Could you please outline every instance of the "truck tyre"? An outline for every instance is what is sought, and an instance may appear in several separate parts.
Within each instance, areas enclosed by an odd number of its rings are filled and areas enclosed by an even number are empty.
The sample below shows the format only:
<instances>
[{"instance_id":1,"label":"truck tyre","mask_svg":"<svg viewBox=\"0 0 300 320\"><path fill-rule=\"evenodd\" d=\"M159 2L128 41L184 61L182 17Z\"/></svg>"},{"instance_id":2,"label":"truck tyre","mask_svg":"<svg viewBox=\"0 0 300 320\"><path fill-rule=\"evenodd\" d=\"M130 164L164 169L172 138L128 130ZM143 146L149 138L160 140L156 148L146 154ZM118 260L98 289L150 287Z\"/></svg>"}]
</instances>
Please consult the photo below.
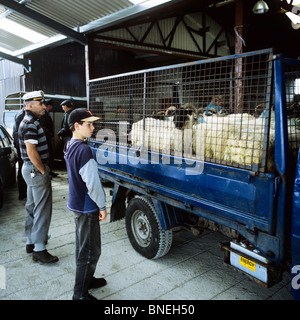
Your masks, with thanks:
<instances>
[{"instance_id":1,"label":"truck tyre","mask_svg":"<svg viewBox=\"0 0 300 320\"><path fill-rule=\"evenodd\" d=\"M143 196L138 196L130 201L126 211L125 220L127 233L131 244L135 250L143 256L149 259L156 259L167 254L172 244L172 230L163 230L155 209L150 199Z\"/></svg>"}]
</instances>

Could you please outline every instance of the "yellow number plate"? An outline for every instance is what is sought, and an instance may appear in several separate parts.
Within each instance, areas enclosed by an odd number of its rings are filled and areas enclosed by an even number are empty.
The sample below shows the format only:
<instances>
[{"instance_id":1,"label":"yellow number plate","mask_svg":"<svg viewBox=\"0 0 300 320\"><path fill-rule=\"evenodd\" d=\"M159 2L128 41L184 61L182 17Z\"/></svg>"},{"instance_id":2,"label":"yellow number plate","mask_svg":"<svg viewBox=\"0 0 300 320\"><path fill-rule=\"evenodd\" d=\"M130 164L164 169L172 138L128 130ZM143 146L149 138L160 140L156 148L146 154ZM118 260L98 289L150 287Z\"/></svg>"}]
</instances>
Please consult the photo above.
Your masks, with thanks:
<instances>
[{"instance_id":1,"label":"yellow number plate","mask_svg":"<svg viewBox=\"0 0 300 320\"><path fill-rule=\"evenodd\" d=\"M245 267L254 272L255 272L256 267L256 263L255 263L252 261L241 256L240 255L239 262L240 264Z\"/></svg>"}]
</instances>

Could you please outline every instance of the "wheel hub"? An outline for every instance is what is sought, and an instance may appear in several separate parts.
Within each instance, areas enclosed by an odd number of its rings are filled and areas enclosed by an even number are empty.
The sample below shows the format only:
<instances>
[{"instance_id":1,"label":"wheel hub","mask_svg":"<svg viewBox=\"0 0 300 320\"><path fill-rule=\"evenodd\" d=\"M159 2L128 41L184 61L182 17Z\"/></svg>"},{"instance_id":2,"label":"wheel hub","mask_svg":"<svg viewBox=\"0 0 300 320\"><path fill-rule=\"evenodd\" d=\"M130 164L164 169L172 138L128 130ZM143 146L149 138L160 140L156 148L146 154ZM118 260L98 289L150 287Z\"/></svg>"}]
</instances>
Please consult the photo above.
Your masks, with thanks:
<instances>
[{"instance_id":1,"label":"wheel hub","mask_svg":"<svg viewBox=\"0 0 300 320\"><path fill-rule=\"evenodd\" d=\"M147 247L150 244L151 240L151 227L148 219L145 213L139 210L138 210L134 212L132 219L132 230L135 238L139 245L143 247Z\"/></svg>"}]
</instances>

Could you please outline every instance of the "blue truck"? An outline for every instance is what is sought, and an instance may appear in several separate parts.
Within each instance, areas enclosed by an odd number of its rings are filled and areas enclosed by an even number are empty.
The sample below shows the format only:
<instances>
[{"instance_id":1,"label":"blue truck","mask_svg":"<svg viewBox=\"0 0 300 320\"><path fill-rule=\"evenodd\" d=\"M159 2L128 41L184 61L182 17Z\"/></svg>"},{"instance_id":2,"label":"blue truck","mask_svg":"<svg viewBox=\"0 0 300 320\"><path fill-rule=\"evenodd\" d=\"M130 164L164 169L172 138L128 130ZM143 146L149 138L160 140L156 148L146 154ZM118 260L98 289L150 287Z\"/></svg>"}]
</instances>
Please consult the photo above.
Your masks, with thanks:
<instances>
[{"instance_id":1,"label":"blue truck","mask_svg":"<svg viewBox=\"0 0 300 320\"><path fill-rule=\"evenodd\" d=\"M267 288L280 281L283 271L290 270L293 297L299 299L300 245L300 167L298 155L300 143L300 61L286 58L281 54L275 54L271 48L258 51L132 72L89 80L89 107L93 114L102 117L96 124L95 136L88 141L98 162L99 173L102 178L113 183L111 222L125 217L127 234L134 249L148 259L156 259L168 253L172 243L172 229L184 226L196 235L206 229L217 230L227 235L231 241L220 244L226 263L244 272Z\"/></svg>"}]
</instances>

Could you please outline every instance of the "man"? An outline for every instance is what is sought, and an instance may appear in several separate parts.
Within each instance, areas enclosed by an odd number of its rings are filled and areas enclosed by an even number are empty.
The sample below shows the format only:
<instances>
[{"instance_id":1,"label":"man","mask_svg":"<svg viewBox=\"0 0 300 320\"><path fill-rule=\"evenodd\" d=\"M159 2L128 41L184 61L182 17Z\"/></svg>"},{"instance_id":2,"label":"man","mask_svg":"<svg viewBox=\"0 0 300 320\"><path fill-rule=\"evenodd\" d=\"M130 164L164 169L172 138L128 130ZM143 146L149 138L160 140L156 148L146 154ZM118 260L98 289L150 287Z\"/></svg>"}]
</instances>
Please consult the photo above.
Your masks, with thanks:
<instances>
[{"instance_id":1,"label":"man","mask_svg":"<svg viewBox=\"0 0 300 320\"><path fill-rule=\"evenodd\" d=\"M65 143L71 139L72 135L72 133L69 127L68 121L69 115L72 112L73 108L73 104L71 100L64 100L61 104L62 108L64 112L64 116L62 122L61 129L57 134L62 141L63 143L64 146L65 144Z\"/></svg>"},{"instance_id":2,"label":"man","mask_svg":"<svg viewBox=\"0 0 300 320\"><path fill-rule=\"evenodd\" d=\"M214 113L219 114L223 113L223 100L224 100L222 95L217 95L213 97L209 105L204 108L205 110L203 114L206 115L210 116L211 115Z\"/></svg>"},{"instance_id":3,"label":"man","mask_svg":"<svg viewBox=\"0 0 300 320\"><path fill-rule=\"evenodd\" d=\"M25 226L25 233L27 238L26 245L26 253L33 253L32 257L33 261L38 261L42 263L53 263L58 261L57 257L52 255L46 250L45 245L48 239L48 234L52 213L52 193L51 180L49 175L50 169L48 165L49 157L48 147L46 137L38 119L45 113L45 108L43 104L44 100L44 95L43 91L35 91L24 94L23 98L25 106L25 116L20 124L18 132L21 157L24 163L22 169L22 174L27 186L27 200L25 208L26 217Z\"/></svg>"},{"instance_id":4,"label":"man","mask_svg":"<svg viewBox=\"0 0 300 320\"><path fill-rule=\"evenodd\" d=\"M69 210L74 212L75 223L76 229L75 233L76 237L76 273L73 300L98 300L90 294L87 289L94 288L98 288L104 286L107 281L103 278L94 278L94 274L101 252L100 226L99 221L105 221L107 215L106 208L106 197L98 172L97 164L93 156L92 149L83 141L87 138L90 138L94 130L93 122L101 119L91 115L89 111L83 108L72 110L69 117L69 124L73 134L72 138L66 145L64 150L69 182L69 198L67 206Z\"/></svg>"},{"instance_id":5,"label":"man","mask_svg":"<svg viewBox=\"0 0 300 320\"><path fill-rule=\"evenodd\" d=\"M54 156L53 151L54 130L53 121L50 115L50 112L53 108L53 100L51 99L47 99L44 101L45 109L45 114L41 116L40 121L40 123L45 133L48 145L49 153L49 164L50 170L51 168L50 175L53 177L55 177L59 174L52 172Z\"/></svg>"},{"instance_id":6,"label":"man","mask_svg":"<svg viewBox=\"0 0 300 320\"><path fill-rule=\"evenodd\" d=\"M19 200L24 200L27 196L27 186L22 175L22 171L23 161L21 157L19 144L18 131L20 124L23 119L25 115L25 106L15 117L15 122L13 128L13 135L14 145L17 150L18 156L18 172L17 176L18 186L19 196Z\"/></svg>"}]
</instances>

